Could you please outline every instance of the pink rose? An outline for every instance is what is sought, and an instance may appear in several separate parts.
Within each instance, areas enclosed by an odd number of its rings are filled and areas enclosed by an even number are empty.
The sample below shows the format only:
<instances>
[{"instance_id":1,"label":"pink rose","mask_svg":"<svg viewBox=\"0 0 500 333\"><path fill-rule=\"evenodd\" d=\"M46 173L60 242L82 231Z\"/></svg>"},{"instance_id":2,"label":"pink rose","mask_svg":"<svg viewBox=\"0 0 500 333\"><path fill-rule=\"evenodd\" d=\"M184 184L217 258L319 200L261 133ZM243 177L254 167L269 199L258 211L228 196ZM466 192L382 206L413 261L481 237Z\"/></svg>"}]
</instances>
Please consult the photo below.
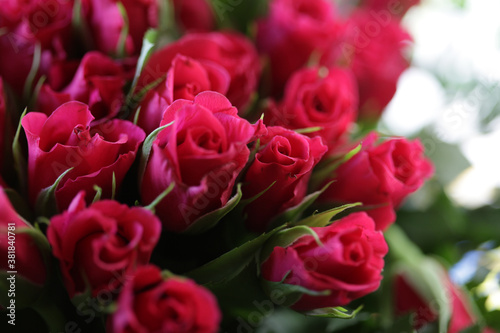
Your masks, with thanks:
<instances>
[{"instance_id":1,"label":"pink rose","mask_svg":"<svg viewBox=\"0 0 500 333\"><path fill-rule=\"evenodd\" d=\"M420 0L364 0L360 3L362 7L369 10L376 11L379 16L388 14L397 18L404 16L407 11L412 7L416 5L420 4Z\"/></svg>"},{"instance_id":2,"label":"pink rose","mask_svg":"<svg viewBox=\"0 0 500 333\"><path fill-rule=\"evenodd\" d=\"M3 163L4 142L6 134L6 122L5 124L6 118L5 120L6 114L6 98L3 85L3 81L0 75L0 131L0 171L2 171ZM1 175L0 178L1 180Z\"/></svg>"},{"instance_id":3,"label":"pink rose","mask_svg":"<svg viewBox=\"0 0 500 333\"><path fill-rule=\"evenodd\" d=\"M279 94L283 88L287 80L293 72L306 65L313 53L321 54L337 40L340 32L340 27L335 16L335 9L331 1L323 0L274 0L270 2L269 14L258 23L257 38L257 44L259 51L269 57L272 76L272 94Z\"/></svg>"},{"instance_id":4,"label":"pink rose","mask_svg":"<svg viewBox=\"0 0 500 333\"><path fill-rule=\"evenodd\" d=\"M196 95L204 91L214 91L223 94L227 93L230 83L231 78L225 68L211 61L203 60L197 60L178 54L172 60L171 66L167 71L165 80L155 88L150 90L141 102L137 124L148 133L159 127L165 109L175 100L180 99L193 100Z\"/></svg>"},{"instance_id":5,"label":"pink rose","mask_svg":"<svg viewBox=\"0 0 500 333\"><path fill-rule=\"evenodd\" d=\"M109 317L107 330L111 333L173 332L180 333L214 333L218 332L221 315L216 298L205 288L196 284L192 280L180 277L174 277L164 278L159 268L151 265L140 267L127 282L119 296L116 311Z\"/></svg>"},{"instance_id":6,"label":"pink rose","mask_svg":"<svg viewBox=\"0 0 500 333\"><path fill-rule=\"evenodd\" d=\"M73 168L60 182L55 194L59 209L63 210L68 207L73 197L81 190L85 190L88 194L94 193L93 186L98 185L103 189L103 197L110 198L112 191L112 178L114 172L118 187L134 160L138 149L145 137L145 133L139 128L130 122L116 119L97 125L91 126L92 116L87 105L79 102L69 102L62 105L49 116L43 113L33 112L28 113L22 120L22 125L26 133L28 144L28 180L30 201L33 205L41 190L52 185L61 174L73 166ZM87 200L93 199L88 196Z\"/></svg>"},{"instance_id":7,"label":"pink rose","mask_svg":"<svg viewBox=\"0 0 500 333\"><path fill-rule=\"evenodd\" d=\"M117 114L124 101L123 87L125 83L124 74L122 67L110 58L96 51L92 51L85 54L76 72L72 78L70 83L58 89L50 84L43 84L37 100L37 110L48 115L60 105L70 101L79 101L88 105L94 117L98 119L107 118L111 118ZM62 81L62 78L57 77L55 82ZM70 67L71 64L57 66ZM54 68L54 72L60 68Z\"/></svg>"},{"instance_id":8,"label":"pink rose","mask_svg":"<svg viewBox=\"0 0 500 333\"><path fill-rule=\"evenodd\" d=\"M161 230L161 222L149 211L140 207L130 207L111 200L98 201L87 207L84 198L85 192L81 190L73 200L67 211L53 217L47 232L54 256L58 259L66 288L70 297L86 291L88 285L94 298L100 292L107 291L113 293L117 293L127 276L139 265L144 265L148 263L152 252L159 239Z\"/></svg>"},{"instance_id":9,"label":"pink rose","mask_svg":"<svg viewBox=\"0 0 500 333\"><path fill-rule=\"evenodd\" d=\"M369 118L378 118L395 93L398 80L403 71L409 66L409 60L405 57L404 50L411 41L411 37L403 28L397 20L392 19L389 15L379 16L373 11L364 11L358 10L351 15L346 25L342 45L334 48L322 56L322 63L326 65L345 62L349 65L356 78L359 91L359 101L360 115Z\"/></svg>"},{"instance_id":10,"label":"pink rose","mask_svg":"<svg viewBox=\"0 0 500 333\"><path fill-rule=\"evenodd\" d=\"M212 32L210 33L188 33L176 42L170 44L154 53L153 54L146 65L139 81L138 88L141 88L153 82L157 79L166 75L171 66L173 59L179 54L189 57L205 64L210 63L223 67L229 74L231 81L226 96L240 111L248 105L251 96L256 90L260 74L260 63L258 55L252 43L243 35L233 32Z\"/></svg>"},{"instance_id":11,"label":"pink rose","mask_svg":"<svg viewBox=\"0 0 500 333\"><path fill-rule=\"evenodd\" d=\"M17 271L17 279L22 278L35 285L41 287L45 284L47 276L47 271L42 253L34 238L26 231L33 228L32 226L21 218L13 208L2 187L0 187L0 254L3 260L0 261L0 272L9 275L6 271ZM23 294L22 290L18 290L20 294ZM8 255L14 253L12 258Z\"/></svg>"},{"instance_id":12,"label":"pink rose","mask_svg":"<svg viewBox=\"0 0 500 333\"><path fill-rule=\"evenodd\" d=\"M322 127L320 131L305 134L312 137L318 135L322 137L329 148L333 149L345 141L347 132L356 118L358 99L357 86L354 78L348 70L333 67L328 69L324 67L320 68L314 67L299 70L293 74L287 83L282 101L270 107L265 113L264 123L271 125L278 125L292 129L303 129L313 127Z\"/></svg>"},{"instance_id":13,"label":"pink rose","mask_svg":"<svg viewBox=\"0 0 500 333\"><path fill-rule=\"evenodd\" d=\"M281 127L267 127L268 133L259 139L261 147L257 153L245 176L242 189L244 198L250 198L262 192L274 182L276 183L261 196L247 206L245 211L248 216L246 223L251 230L262 232L266 230L272 218L289 208L293 207L301 202L307 191L308 182L314 167L319 161L327 149L320 138L316 137L312 139Z\"/></svg>"},{"instance_id":14,"label":"pink rose","mask_svg":"<svg viewBox=\"0 0 500 333\"><path fill-rule=\"evenodd\" d=\"M358 298L377 290L382 279L381 272L384 266L384 257L389 250L382 233L375 230L375 223L365 212L351 214L325 227L312 228L323 245L321 247L312 235L304 235L285 248L276 246L271 254L261 265L262 278L273 283L280 282L285 285L296 285L312 291L329 293L325 295L316 295L303 294L290 308L299 311L307 311L327 307L343 306Z\"/></svg>"},{"instance_id":15,"label":"pink rose","mask_svg":"<svg viewBox=\"0 0 500 333\"><path fill-rule=\"evenodd\" d=\"M325 201L332 201L346 203L361 202L369 207L368 214L374 219L378 230L385 230L396 218L394 211L409 194L417 190L433 172L433 167L430 161L423 156L423 148L419 140L409 141L404 138L394 138L377 145L375 143L377 135L373 133L364 139L362 150L345 163L336 169L333 178L334 182L319 198Z\"/></svg>"},{"instance_id":16,"label":"pink rose","mask_svg":"<svg viewBox=\"0 0 500 333\"><path fill-rule=\"evenodd\" d=\"M214 92L204 92L195 97L194 101L177 100L165 110L161 126L174 121L174 123L160 132L152 147L141 185L141 197L145 204L150 203L172 183L176 183L173 191L163 199L155 209L166 230L178 232L184 231L199 217L225 205L230 197L235 180L246 163L250 154L247 144L253 139L256 129L247 121L237 116L237 110L224 96Z\"/></svg>"},{"instance_id":17,"label":"pink rose","mask_svg":"<svg viewBox=\"0 0 500 333\"><path fill-rule=\"evenodd\" d=\"M139 53L141 49L143 37L147 29L158 26L159 12L159 0L82 0L82 9L85 20L88 26L94 42L96 49L106 54L117 54L119 49L121 36L126 24L118 5L120 3L123 7L126 13L128 25L128 32L125 38L124 44L125 52L130 55Z\"/></svg>"}]
</instances>

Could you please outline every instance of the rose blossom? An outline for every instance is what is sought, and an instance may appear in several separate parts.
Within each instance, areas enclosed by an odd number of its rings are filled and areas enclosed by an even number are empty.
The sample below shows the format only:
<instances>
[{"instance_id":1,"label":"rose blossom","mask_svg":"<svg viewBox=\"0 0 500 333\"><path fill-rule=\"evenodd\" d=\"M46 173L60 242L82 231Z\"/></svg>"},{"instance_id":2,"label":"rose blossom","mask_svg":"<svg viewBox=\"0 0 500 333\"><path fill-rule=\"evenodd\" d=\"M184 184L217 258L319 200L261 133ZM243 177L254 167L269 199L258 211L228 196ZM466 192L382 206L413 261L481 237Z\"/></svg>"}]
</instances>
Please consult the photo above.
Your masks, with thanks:
<instances>
[{"instance_id":1,"label":"rose blossom","mask_svg":"<svg viewBox=\"0 0 500 333\"><path fill-rule=\"evenodd\" d=\"M242 189L244 198L250 198L262 192L275 182L273 186L257 199L246 206L245 212L248 216L247 226L252 230L261 232L265 230L272 218L282 212L300 203L305 196L309 179L315 166L319 161L327 149L320 138L316 137L312 139L281 127L267 127L268 133L259 139L261 147L257 153L245 176Z\"/></svg>"},{"instance_id":2,"label":"rose blossom","mask_svg":"<svg viewBox=\"0 0 500 333\"><path fill-rule=\"evenodd\" d=\"M94 185L100 186L103 191L103 197L111 197L113 172L118 187L134 160L138 149L145 137L145 133L139 128L130 122L117 119L91 127L92 116L87 105L79 102L69 102L62 105L49 116L38 112L29 112L22 120L22 125L26 133L28 144L28 181L30 202L34 204L41 190L52 185L61 174L70 168L74 168L61 180L55 193L56 199L60 210L67 208L71 200L80 190L84 190L88 193L94 193Z\"/></svg>"},{"instance_id":3,"label":"rose blossom","mask_svg":"<svg viewBox=\"0 0 500 333\"><path fill-rule=\"evenodd\" d=\"M195 97L194 101L178 100L168 107L164 114L161 126L174 121L172 125L162 130L153 145L142 181L141 194L144 203L150 203L172 183L176 183L173 191L162 200L155 208L167 230L178 232L185 230L199 217L225 205L230 197L235 180L246 163L250 153L247 145L255 135L256 129L247 121L237 116L237 111L224 96L214 92L204 92Z\"/></svg>"},{"instance_id":4,"label":"rose blossom","mask_svg":"<svg viewBox=\"0 0 500 333\"><path fill-rule=\"evenodd\" d=\"M184 31L209 31L214 30L216 24L213 10L209 0L173 0L176 19Z\"/></svg>"},{"instance_id":5,"label":"rose blossom","mask_svg":"<svg viewBox=\"0 0 500 333\"><path fill-rule=\"evenodd\" d=\"M153 53L142 73L138 85L139 89L166 75L175 57L180 54L205 64L212 63L225 69L230 77L230 84L226 96L240 111L248 105L251 96L256 90L260 74L260 61L257 53L253 45L245 36L235 32L224 32L198 33L188 33L178 40Z\"/></svg>"},{"instance_id":6,"label":"rose blossom","mask_svg":"<svg viewBox=\"0 0 500 333\"><path fill-rule=\"evenodd\" d=\"M351 214L333 223L329 226L312 228L322 244L320 246L312 235L303 235L285 248L276 246L270 255L261 265L262 278L273 283L280 282L285 285L297 285L312 291L325 292L327 295L314 295L303 294L290 308L299 311L307 311L327 307L343 306L360 297L377 290L382 279L381 272L384 266L384 257L389 250L382 233L375 230L375 223L365 212Z\"/></svg>"},{"instance_id":7,"label":"rose blossom","mask_svg":"<svg viewBox=\"0 0 500 333\"><path fill-rule=\"evenodd\" d=\"M59 89L49 84L43 84L37 100L37 110L48 115L59 106L70 101L79 101L88 105L94 117L98 119L107 118L111 118L117 114L124 100L124 95L122 90L125 82L123 69L110 58L96 51L92 51L85 54L81 61L79 66L70 83ZM63 81L61 77L56 81Z\"/></svg>"},{"instance_id":8,"label":"rose blossom","mask_svg":"<svg viewBox=\"0 0 500 333\"><path fill-rule=\"evenodd\" d=\"M126 277L139 265L148 264L152 252L159 239L161 228L161 222L149 211L140 207L129 207L112 200L100 200L87 207L84 198L85 192L81 190L72 201L67 211L53 217L47 232L54 256L58 259L66 288L70 297L86 291L88 285L94 297L101 291L105 290L116 293Z\"/></svg>"},{"instance_id":9,"label":"rose blossom","mask_svg":"<svg viewBox=\"0 0 500 333\"><path fill-rule=\"evenodd\" d=\"M182 99L193 100L197 94L208 90L226 94L228 90L231 78L225 68L211 61L201 60L198 61L192 58L177 54L172 61L171 66L167 71L165 80L153 89L149 90L139 106L138 125L148 133L159 127L165 108L175 100Z\"/></svg>"},{"instance_id":10,"label":"rose blossom","mask_svg":"<svg viewBox=\"0 0 500 333\"><path fill-rule=\"evenodd\" d=\"M323 201L333 201L341 203L348 203L361 202L369 207L367 213L375 220L378 230L385 230L396 218L394 211L409 194L417 190L433 172L433 167L430 161L423 156L423 147L418 139L410 141L404 138L393 138L378 145L374 144L378 135L372 133L364 139L362 150L335 170L332 180L336 180L319 198Z\"/></svg>"},{"instance_id":11,"label":"rose blossom","mask_svg":"<svg viewBox=\"0 0 500 333\"><path fill-rule=\"evenodd\" d=\"M109 317L107 330L111 333L128 333L165 332L188 333L214 333L218 332L221 315L216 299L208 290L189 279L178 277L163 278L160 269L152 265L140 267L127 281L119 296L116 311Z\"/></svg>"},{"instance_id":12,"label":"rose blossom","mask_svg":"<svg viewBox=\"0 0 500 333\"><path fill-rule=\"evenodd\" d=\"M339 68L314 67L300 70L294 73L287 83L283 99L278 104L273 104L265 113L264 123L271 125L278 125L292 129L302 129L321 126L321 130L305 134L312 137L318 135L324 139L324 143L333 149L344 141L346 133L356 118L358 99L357 89L354 77L350 71Z\"/></svg>"},{"instance_id":13,"label":"rose blossom","mask_svg":"<svg viewBox=\"0 0 500 333\"><path fill-rule=\"evenodd\" d=\"M293 72L306 65L313 53L322 54L336 41L340 32L340 27L334 13L335 9L331 1L323 0L272 0L269 6L269 14L258 23L256 42L259 51L269 57L272 79L272 94L279 94L288 79Z\"/></svg>"}]
</instances>

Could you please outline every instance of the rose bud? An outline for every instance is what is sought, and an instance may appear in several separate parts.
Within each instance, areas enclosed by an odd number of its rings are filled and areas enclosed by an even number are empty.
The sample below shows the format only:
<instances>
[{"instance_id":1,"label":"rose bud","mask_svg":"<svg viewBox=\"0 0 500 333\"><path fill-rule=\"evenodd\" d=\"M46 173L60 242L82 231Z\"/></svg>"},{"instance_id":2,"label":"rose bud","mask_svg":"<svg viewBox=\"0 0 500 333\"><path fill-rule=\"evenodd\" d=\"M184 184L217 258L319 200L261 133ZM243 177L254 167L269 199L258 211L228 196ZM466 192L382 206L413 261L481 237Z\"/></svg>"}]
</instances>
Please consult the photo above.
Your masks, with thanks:
<instances>
[{"instance_id":1,"label":"rose bud","mask_svg":"<svg viewBox=\"0 0 500 333\"><path fill-rule=\"evenodd\" d=\"M2 260L0 260L0 274L3 280L0 284L0 290L1 294L0 299L1 306L7 307L9 301L7 297L10 289L9 277L15 272L16 295L16 302L17 306L26 306L35 301L39 295L47 279L47 272L43 245L46 240L44 236L27 222L22 219L13 208L2 187L0 187L0 253ZM22 304L25 302L29 304Z\"/></svg>"},{"instance_id":2,"label":"rose bud","mask_svg":"<svg viewBox=\"0 0 500 333\"><path fill-rule=\"evenodd\" d=\"M148 210L141 207L130 207L112 200L100 200L87 207L84 198L86 192L82 191L76 195L68 209L61 214L52 217L47 233L53 254L59 261L61 271L66 288L70 297L83 292L90 288L93 298L101 292L117 293L127 276L140 265L148 264L152 252L159 239L161 228L161 222Z\"/></svg>"},{"instance_id":3,"label":"rose bud","mask_svg":"<svg viewBox=\"0 0 500 333\"><path fill-rule=\"evenodd\" d=\"M325 0L274 0L270 2L269 14L258 23L256 42L259 51L269 57L272 80L272 93L278 95L293 72L306 65L314 53L322 54L338 39L340 32L340 27L334 14L335 10L333 2Z\"/></svg>"},{"instance_id":4,"label":"rose bud","mask_svg":"<svg viewBox=\"0 0 500 333\"><path fill-rule=\"evenodd\" d=\"M400 274L395 277L394 286L395 309L396 315L404 315L410 313L414 314L412 321L414 329L419 330L427 324L437 322L439 315L437 307L433 305L431 300L426 300L409 281L404 274ZM451 316L448 328L447 333L458 333L474 325L477 321L466 294L458 287L451 282L448 276L445 276L444 284L446 288L444 292L445 297L451 308L450 311ZM483 332L487 333L487 328Z\"/></svg>"},{"instance_id":5,"label":"rose bud","mask_svg":"<svg viewBox=\"0 0 500 333\"><path fill-rule=\"evenodd\" d=\"M211 31L215 29L216 25L214 13L209 0L173 0L176 20L184 31Z\"/></svg>"},{"instance_id":6,"label":"rose bud","mask_svg":"<svg viewBox=\"0 0 500 333\"><path fill-rule=\"evenodd\" d=\"M60 181L55 192L55 196L60 212L68 207L71 200L80 190L84 190L89 194L94 192L94 184L102 188L102 198L110 198L113 191L113 174L118 188L134 160L139 146L145 138L145 133L138 127L127 121L115 119L98 125L90 126L93 117L90 112L87 105L79 102L69 102L62 105L49 116L43 113L35 112L28 113L22 120L22 125L26 133L28 144L28 176L29 198L34 205L38 195L45 188L53 185L63 173L72 168ZM86 200L91 200L90 195Z\"/></svg>"},{"instance_id":7,"label":"rose bud","mask_svg":"<svg viewBox=\"0 0 500 333\"><path fill-rule=\"evenodd\" d=\"M345 140L345 135L356 118L358 99L356 83L354 78L348 70L337 68L314 67L300 70L294 73L287 83L282 101L276 105L272 105L265 113L264 123L271 125L278 125L292 129L302 129L321 126L321 130L306 134L311 137L318 135L322 137L329 148L333 149Z\"/></svg>"},{"instance_id":8,"label":"rose bud","mask_svg":"<svg viewBox=\"0 0 500 333\"><path fill-rule=\"evenodd\" d=\"M230 84L226 96L241 112L248 104L252 95L256 90L261 70L259 57L252 43L243 35L233 32L212 32L210 33L188 33L178 40L153 53L145 67L138 83L138 88L140 89L166 75L171 66L173 59L179 54L189 57L203 64L212 63L221 66L230 74ZM192 76L191 81L196 82ZM214 78L209 78L213 82Z\"/></svg>"},{"instance_id":9,"label":"rose bud","mask_svg":"<svg viewBox=\"0 0 500 333\"><path fill-rule=\"evenodd\" d=\"M178 54L173 59L171 65L166 74L166 79L153 89L149 91L139 105L140 106L137 124L148 133L159 127L165 108L175 100L180 99L194 100L195 96L204 91L214 91L222 94L226 94L228 90L231 78L225 68L213 62L204 60L197 60Z\"/></svg>"},{"instance_id":10,"label":"rose bud","mask_svg":"<svg viewBox=\"0 0 500 333\"><path fill-rule=\"evenodd\" d=\"M93 39L95 48L103 53L112 55L124 52L129 55L135 55L139 54L142 46L142 42L145 32L150 28L158 27L159 0L123 0L119 1L115 0L82 0L82 9L83 17ZM127 33L124 40L122 40L126 25L128 25ZM119 4L124 9L125 13L122 13ZM124 50L120 50L122 42Z\"/></svg>"},{"instance_id":11,"label":"rose bud","mask_svg":"<svg viewBox=\"0 0 500 333\"><path fill-rule=\"evenodd\" d=\"M409 61L405 56L404 51L411 41L411 37L403 28L397 20L387 18L387 21L379 22L369 12L359 10L351 15L346 25L340 55L337 48L332 49L323 56L321 63L325 65L334 64L340 61L348 64L356 78L359 91L359 100L360 116L370 119L377 119L395 94L398 80L403 71L409 66Z\"/></svg>"},{"instance_id":12,"label":"rose bud","mask_svg":"<svg viewBox=\"0 0 500 333\"><path fill-rule=\"evenodd\" d=\"M155 207L156 213L161 219L166 230L177 232L184 231L199 217L225 205L229 199L236 179L248 160L250 154L247 144L256 136L256 129L247 121L237 115L237 110L223 95L213 92L204 92L195 97L194 101L177 100L166 109L161 125L166 125L173 121L172 125L162 130L153 144L140 187L142 200L146 204L153 202L170 184L175 183L173 190Z\"/></svg>"},{"instance_id":13,"label":"rose bud","mask_svg":"<svg viewBox=\"0 0 500 333\"><path fill-rule=\"evenodd\" d=\"M423 154L424 148L418 139L410 141L404 138L393 138L378 145L375 144L377 134L373 133L365 138L360 152L336 169L332 179L336 181L320 196L320 201L332 201L340 203L348 203L361 202L365 205L369 206L367 212L374 220L378 230L384 230L396 220L395 210L409 194L419 189L426 179L430 178L433 173L433 165Z\"/></svg>"},{"instance_id":14,"label":"rose bud","mask_svg":"<svg viewBox=\"0 0 500 333\"><path fill-rule=\"evenodd\" d=\"M321 139L317 137L312 139L281 127L267 127L268 134L260 138L260 148L248 170L243 181L243 198L251 198L269 188L264 194L246 206L245 212L248 216L246 223L248 228L254 231L261 232L265 231L273 217L289 208L294 207L302 201L307 191L307 185L313 169L327 150Z\"/></svg>"},{"instance_id":15,"label":"rose bud","mask_svg":"<svg viewBox=\"0 0 500 333\"><path fill-rule=\"evenodd\" d=\"M284 247L280 246L275 246L269 257L265 259L261 265L261 276L264 281L264 287L273 296L273 287L284 289L288 285L299 286L310 292L301 293L297 296L289 294L285 302L293 309L297 311L308 311L321 308L343 306L358 298L377 290L382 279L381 272L384 266L384 257L389 250L382 233L375 230L375 223L365 212L351 214L337 221L326 227L315 227L311 228L317 235L319 241L309 234L300 237ZM282 286L275 286L278 282Z\"/></svg>"},{"instance_id":16,"label":"rose bud","mask_svg":"<svg viewBox=\"0 0 500 333\"><path fill-rule=\"evenodd\" d=\"M152 265L139 267L133 275L128 278L118 298L116 310L108 319L107 331L111 333L132 333L165 332L188 333L214 333L218 332L221 315L216 298L208 290L189 279L175 276L164 278L159 268Z\"/></svg>"},{"instance_id":17,"label":"rose bud","mask_svg":"<svg viewBox=\"0 0 500 333\"><path fill-rule=\"evenodd\" d=\"M85 54L74 76L70 77L69 84L59 88L54 84L44 84L41 89L37 101L37 110L49 115L58 107L63 104L70 101L79 101L83 103L88 104L93 116L98 119L115 117L124 101L124 95L122 90L125 82L123 68L112 59L96 51L92 51ZM61 73L61 69L70 66L70 64L65 65L59 64L57 66L63 68L55 68L50 72L56 76L67 73ZM58 83L65 80L57 76L53 83Z\"/></svg>"}]
</instances>

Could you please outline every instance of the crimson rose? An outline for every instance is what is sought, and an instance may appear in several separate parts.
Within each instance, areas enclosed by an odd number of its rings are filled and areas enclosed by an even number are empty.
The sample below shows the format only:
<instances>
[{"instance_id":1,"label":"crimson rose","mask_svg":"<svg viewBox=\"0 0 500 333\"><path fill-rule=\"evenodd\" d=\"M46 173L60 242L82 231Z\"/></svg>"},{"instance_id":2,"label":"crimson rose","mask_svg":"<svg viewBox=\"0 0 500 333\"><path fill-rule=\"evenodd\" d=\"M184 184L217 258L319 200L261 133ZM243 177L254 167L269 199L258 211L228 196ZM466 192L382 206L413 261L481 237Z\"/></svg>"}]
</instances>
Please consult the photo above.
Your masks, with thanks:
<instances>
[{"instance_id":1,"label":"crimson rose","mask_svg":"<svg viewBox=\"0 0 500 333\"><path fill-rule=\"evenodd\" d=\"M30 202L34 204L41 190L52 185L61 174L70 168L74 168L66 174L60 182L55 193L56 198L59 209L63 210L68 207L71 200L80 190L84 190L88 193L94 193L94 185L101 187L103 191L103 197L111 197L113 173L118 187L134 160L138 149L145 137L145 133L138 127L127 121L117 119L97 125L91 126L92 116L87 105L79 102L69 102L62 105L48 117L45 113L29 112L22 120L22 125L26 133L28 144L28 181Z\"/></svg>"},{"instance_id":2,"label":"crimson rose","mask_svg":"<svg viewBox=\"0 0 500 333\"><path fill-rule=\"evenodd\" d=\"M268 134L260 138L261 148L257 153L245 176L242 187L244 198L250 198L262 192L275 182L273 186L257 199L246 206L247 226L252 230L261 232L266 230L272 218L287 209L295 206L301 202L307 191L308 182L314 167L319 161L327 149L320 138L316 137L312 139L287 129L278 126L274 127L267 127Z\"/></svg>"},{"instance_id":3,"label":"crimson rose","mask_svg":"<svg viewBox=\"0 0 500 333\"><path fill-rule=\"evenodd\" d=\"M194 333L214 333L218 332L221 315L216 299L208 290L188 279L180 277L170 277L166 279L162 276L160 269L155 266L149 265L140 267L126 283L118 298L117 307L115 311L108 321L108 332L113 333L136 333L159 332Z\"/></svg>"},{"instance_id":4,"label":"crimson rose","mask_svg":"<svg viewBox=\"0 0 500 333\"><path fill-rule=\"evenodd\" d=\"M315 292L324 292L325 295L311 295L304 293L290 308L299 311L307 311L319 308L342 306L347 304L353 300L375 291L379 286L382 279L381 272L384 266L384 257L389 250L382 233L375 230L374 221L364 212L350 214L326 227L312 228L317 235L321 244L311 235L304 235L285 248L276 246L270 255L261 265L262 279L275 283L280 282L285 285L296 285Z\"/></svg>"},{"instance_id":5,"label":"crimson rose","mask_svg":"<svg viewBox=\"0 0 500 333\"><path fill-rule=\"evenodd\" d=\"M153 144L141 185L141 196L144 203L150 203L172 183L176 184L172 192L163 199L155 209L167 230L178 232L184 231L199 217L225 205L229 199L236 178L248 160L249 152L247 145L255 135L256 129L247 121L237 115L237 110L223 95L213 92L204 92L195 97L194 101L177 100L165 110L161 126L174 121L172 125L162 130Z\"/></svg>"},{"instance_id":6,"label":"crimson rose","mask_svg":"<svg viewBox=\"0 0 500 333\"><path fill-rule=\"evenodd\" d=\"M161 222L149 211L140 207L130 207L111 200L100 200L87 207L84 198L85 192L81 190L73 200L68 210L59 215L52 217L47 233L54 255L59 261L65 285L70 297L83 292L89 287L94 297L101 291L117 292L118 288L123 284L125 278L139 265L144 265L148 263L152 252L159 239L161 230Z\"/></svg>"},{"instance_id":7,"label":"crimson rose","mask_svg":"<svg viewBox=\"0 0 500 333\"><path fill-rule=\"evenodd\" d=\"M419 188L427 178L433 174L433 167L430 161L423 156L423 148L419 140L409 141L404 138L394 138L375 146L376 134L372 133L364 139L362 150L335 170L334 178L335 182L321 195L320 200L347 203L361 202L365 205L371 206L367 212L374 220L378 230L385 230L396 218L394 210L399 206L405 197Z\"/></svg>"}]
</instances>

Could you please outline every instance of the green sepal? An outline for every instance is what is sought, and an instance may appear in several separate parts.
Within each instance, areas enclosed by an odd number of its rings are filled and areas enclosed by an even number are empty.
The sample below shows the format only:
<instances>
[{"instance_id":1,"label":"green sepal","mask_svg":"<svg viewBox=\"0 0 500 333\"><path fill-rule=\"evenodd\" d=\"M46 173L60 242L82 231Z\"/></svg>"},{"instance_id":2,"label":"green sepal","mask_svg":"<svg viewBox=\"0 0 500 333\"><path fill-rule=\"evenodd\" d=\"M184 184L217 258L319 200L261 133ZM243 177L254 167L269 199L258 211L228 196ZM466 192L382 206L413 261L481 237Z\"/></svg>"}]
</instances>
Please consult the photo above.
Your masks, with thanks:
<instances>
[{"instance_id":1,"label":"green sepal","mask_svg":"<svg viewBox=\"0 0 500 333\"><path fill-rule=\"evenodd\" d=\"M317 132L323 129L323 127L317 126L316 127L312 127L296 129L293 131L300 134L305 134Z\"/></svg>"},{"instance_id":2,"label":"green sepal","mask_svg":"<svg viewBox=\"0 0 500 333\"><path fill-rule=\"evenodd\" d=\"M249 265L256 256L263 245L267 240L277 232L284 228L286 226L282 226L271 231L263 234L247 242L240 246L235 248L219 257L204 265L184 275L195 280L200 284L203 284L209 286L213 286L228 282L237 276Z\"/></svg>"},{"instance_id":3,"label":"green sepal","mask_svg":"<svg viewBox=\"0 0 500 333\"><path fill-rule=\"evenodd\" d=\"M18 177L19 186L24 192L27 187L27 178L26 180L27 170L26 161L24 158L22 151L22 145L19 139L22 126L21 122L23 118L27 113L27 109L25 108L19 120L15 135L12 144L12 150L14 162L15 169Z\"/></svg>"},{"instance_id":4,"label":"green sepal","mask_svg":"<svg viewBox=\"0 0 500 333\"><path fill-rule=\"evenodd\" d=\"M145 172L146 166L150 156L152 146L158 135L162 130L172 125L174 123L173 121L169 123L156 129L148 135L144 141L142 146L140 159L139 164L139 169L138 173L139 179L139 189L141 186L143 177Z\"/></svg>"},{"instance_id":5,"label":"green sepal","mask_svg":"<svg viewBox=\"0 0 500 333\"><path fill-rule=\"evenodd\" d=\"M144 207L146 209L150 211L154 214L155 212L155 207L172 191L175 186L175 184L173 181L169 186L148 205Z\"/></svg>"},{"instance_id":6,"label":"green sepal","mask_svg":"<svg viewBox=\"0 0 500 333\"><path fill-rule=\"evenodd\" d=\"M152 53L158 39L158 31L154 29L148 29L145 34L143 40L142 48L138 60L134 76L130 90L128 95L131 96L133 95L138 81L144 67L146 63L149 59Z\"/></svg>"},{"instance_id":7,"label":"green sepal","mask_svg":"<svg viewBox=\"0 0 500 333\"><path fill-rule=\"evenodd\" d=\"M348 161L354 156L361 151L362 145L360 144L346 154L339 158L335 156L325 161L320 163L314 171L311 177L310 182L310 188L315 189L319 187L325 180L332 177L335 170L341 165Z\"/></svg>"},{"instance_id":8,"label":"green sepal","mask_svg":"<svg viewBox=\"0 0 500 333\"><path fill-rule=\"evenodd\" d=\"M333 182L330 182L321 189L306 196L300 203L293 207L292 207L281 213L270 222L270 227L272 228L283 224L287 222L293 222L297 220L303 212L313 204L316 200Z\"/></svg>"},{"instance_id":9,"label":"green sepal","mask_svg":"<svg viewBox=\"0 0 500 333\"><path fill-rule=\"evenodd\" d=\"M102 195L102 188L97 185L94 185L93 188L96 193L93 199L92 203L94 203L100 200Z\"/></svg>"},{"instance_id":10,"label":"green sepal","mask_svg":"<svg viewBox=\"0 0 500 333\"><path fill-rule=\"evenodd\" d=\"M235 195L222 207L204 215L195 220L183 233L188 234L199 234L204 232L212 228L224 217L234 209L239 203L242 197L241 184L237 184L237 191Z\"/></svg>"},{"instance_id":11,"label":"green sepal","mask_svg":"<svg viewBox=\"0 0 500 333\"><path fill-rule=\"evenodd\" d=\"M71 167L61 174L56 180L54 184L41 190L37 197L35 207L36 215L50 217L58 213L57 202L55 196L55 192L58 186L61 181L70 171L74 169L74 167Z\"/></svg>"},{"instance_id":12,"label":"green sepal","mask_svg":"<svg viewBox=\"0 0 500 333\"><path fill-rule=\"evenodd\" d=\"M356 309L349 313L349 310L342 307L333 307L317 309L303 313L307 316L318 317L329 318L352 319L363 309L363 304Z\"/></svg>"},{"instance_id":13,"label":"green sepal","mask_svg":"<svg viewBox=\"0 0 500 333\"><path fill-rule=\"evenodd\" d=\"M337 207L328 210L323 212L314 214L292 224L297 225L305 225L311 227L324 227L330 224L333 217L342 212L346 210L357 206L361 206L361 203L350 203L352 204L347 204Z\"/></svg>"},{"instance_id":14,"label":"green sepal","mask_svg":"<svg viewBox=\"0 0 500 333\"><path fill-rule=\"evenodd\" d=\"M34 49L32 65L25 82L23 90L23 100L26 101L30 101L31 91L33 87L33 83L38 72L40 66L41 58L41 44L37 42L34 46Z\"/></svg>"},{"instance_id":15,"label":"green sepal","mask_svg":"<svg viewBox=\"0 0 500 333\"><path fill-rule=\"evenodd\" d=\"M116 4L119 10L119 11L124 23L121 31L120 32L119 38L117 44L116 54L119 58L123 58L127 55L126 52L126 44L127 38L129 34L130 26L129 20L125 7L122 2L118 1Z\"/></svg>"}]
</instances>

